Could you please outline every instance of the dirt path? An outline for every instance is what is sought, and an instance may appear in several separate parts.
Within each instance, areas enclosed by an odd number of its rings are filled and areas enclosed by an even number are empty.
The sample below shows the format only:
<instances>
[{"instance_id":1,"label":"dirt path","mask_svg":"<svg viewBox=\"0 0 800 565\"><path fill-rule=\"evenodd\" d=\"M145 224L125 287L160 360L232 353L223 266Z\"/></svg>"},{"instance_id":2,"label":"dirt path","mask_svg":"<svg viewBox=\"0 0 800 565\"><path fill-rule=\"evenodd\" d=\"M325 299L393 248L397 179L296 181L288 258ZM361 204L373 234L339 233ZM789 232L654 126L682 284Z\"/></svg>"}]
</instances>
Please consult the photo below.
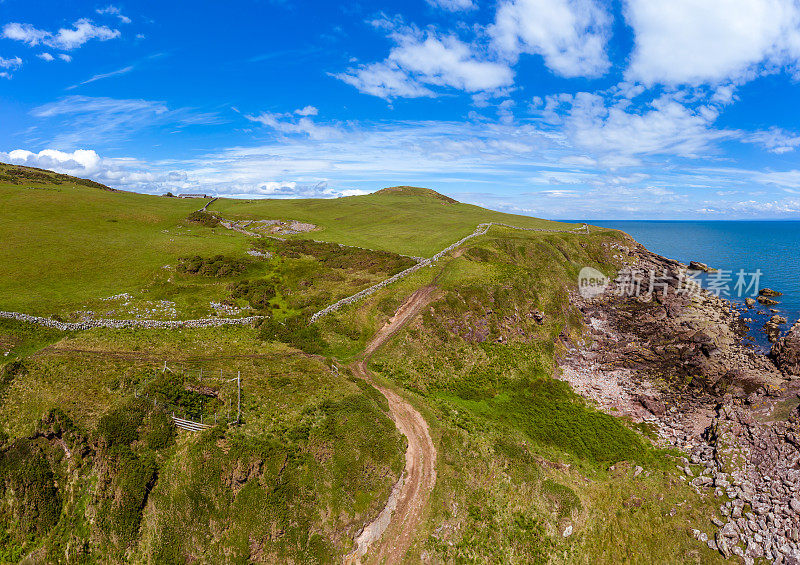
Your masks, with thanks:
<instances>
[{"instance_id":1,"label":"dirt path","mask_svg":"<svg viewBox=\"0 0 800 565\"><path fill-rule=\"evenodd\" d=\"M392 318L376 334L366 347L362 359L354 365L355 373L380 391L388 400L391 415L398 429L407 439L408 444L405 456L405 466L402 477L394 487L386 506L377 518L365 527L356 539L358 546L355 552L345 559L346 563L354 564L363 562L392 564L401 562L410 546L422 518L427 501L436 481L436 450L430 436L428 426L423 417L404 399L393 391L375 383L367 367L371 355L430 302L435 287L427 286L417 291L400 307Z\"/></svg>"}]
</instances>

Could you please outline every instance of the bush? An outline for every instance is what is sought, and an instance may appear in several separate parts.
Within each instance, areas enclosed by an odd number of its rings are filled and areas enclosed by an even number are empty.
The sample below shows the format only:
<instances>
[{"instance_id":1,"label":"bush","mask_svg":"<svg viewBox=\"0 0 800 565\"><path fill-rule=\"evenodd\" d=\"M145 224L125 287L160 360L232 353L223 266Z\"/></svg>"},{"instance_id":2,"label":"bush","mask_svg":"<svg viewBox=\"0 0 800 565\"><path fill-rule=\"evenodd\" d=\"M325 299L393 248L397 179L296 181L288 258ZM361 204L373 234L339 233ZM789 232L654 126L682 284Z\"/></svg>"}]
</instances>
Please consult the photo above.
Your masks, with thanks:
<instances>
[{"instance_id":1,"label":"bush","mask_svg":"<svg viewBox=\"0 0 800 565\"><path fill-rule=\"evenodd\" d=\"M557 513L559 518L564 518L570 515L572 511L581 508L581 503L579 498L575 492L569 487L556 482L550 479L545 479L541 485L541 493L554 505L554 509Z\"/></svg>"},{"instance_id":2,"label":"bush","mask_svg":"<svg viewBox=\"0 0 800 565\"><path fill-rule=\"evenodd\" d=\"M177 267L178 272L197 275L215 277L225 277L238 275L244 272L250 264L250 260L231 257L221 255L217 255L210 258L205 258L198 256L183 258L180 259Z\"/></svg>"},{"instance_id":3,"label":"bush","mask_svg":"<svg viewBox=\"0 0 800 565\"><path fill-rule=\"evenodd\" d=\"M20 531L26 534L44 535L57 523L61 513L62 499L55 482L55 477L49 462L41 453L36 445L23 440L0 454L0 497L7 491L13 492L16 502L11 507L12 518L18 522Z\"/></svg>"},{"instance_id":4,"label":"bush","mask_svg":"<svg viewBox=\"0 0 800 565\"><path fill-rule=\"evenodd\" d=\"M309 325L305 318L296 317L287 319L283 322L279 322L271 318L265 319L260 326L260 338L266 341L279 341L290 345L307 353L316 354L322 353L327 347L327 343L323 339L319 330L316 325Z\"/></svg>"},{"instance_id":5,"label":"bush","mask_svg":"<svg viewBox=\"0 0 800 565\"><path fill-rule=\"evenodd\" d=\"M220 219L214 214L203 211L194 211L187 217L187 221L209 227L217 227L220 223ZM172 196L169 192L166 196Z\"/></svg>"},{"instance_id":6,"label":"bush","mask_svg":"<svg viewBox=\"0 0 800 565\"><path fill-rule=\"evenodd\" d=\"M256 309L270 309L270 300L276 296L275 284L272 280L260 279L252 281L246 280L234 283L230 286L231 298L236 299L242 298L246 299L251 306Z\"/></svg>"},{"instance_id":7,"label":"bush","mask_svg":"<svg viewBox=\"0 0 800 565\"><path fill-rule=\"evenodd\" d=\"M342 246L338 244L308 240L293 239L274 243L278 252L285 257L297 258L303 255L314 257L318 262L330 268L360 270L367 271L372 273L381 272L392 274L408 268L416 264L413 259L395 253Z\"/></svg>"}]
</instances>

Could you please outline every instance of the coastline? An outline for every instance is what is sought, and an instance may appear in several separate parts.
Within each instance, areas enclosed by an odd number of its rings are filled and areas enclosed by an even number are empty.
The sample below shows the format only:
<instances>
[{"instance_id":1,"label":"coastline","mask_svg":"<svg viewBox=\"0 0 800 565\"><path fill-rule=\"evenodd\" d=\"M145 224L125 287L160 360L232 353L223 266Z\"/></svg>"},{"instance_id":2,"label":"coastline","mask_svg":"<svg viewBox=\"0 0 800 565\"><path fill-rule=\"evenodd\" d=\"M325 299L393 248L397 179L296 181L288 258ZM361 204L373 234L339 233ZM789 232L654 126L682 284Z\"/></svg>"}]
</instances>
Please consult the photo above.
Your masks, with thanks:
<instances>
[{"instance_id":1,"label":"coastline","mask_svg":"<svg viewBox=\"0 0 800 565\"><path fill-rule=\"evenodd\" d=\"M720 515L707 524L697 524L691 535L726 557L737 555L747 564L760 557L780 562L800 556L800 447L800 416L797 409L800 382L797 376L782 372L772 357L758 352L743 340L747 328L737 304L704 291L690 298L679 293L679 273L686 265L651 252L626 233L624 244L610 244L621 266L642 274L654 270L668 273L666 294L653 293L649 296L626 296L619 290L624 281L617 278L600 295L588 299L575 292L570 299L583 315L586 331L580 340L566 343L567 352L560 363L558 376L607 413L646 423L656 431L656 445L673 448L684 454L675 461L682 478L700 494L720 499Z\"/></svg>"}]
</instances>

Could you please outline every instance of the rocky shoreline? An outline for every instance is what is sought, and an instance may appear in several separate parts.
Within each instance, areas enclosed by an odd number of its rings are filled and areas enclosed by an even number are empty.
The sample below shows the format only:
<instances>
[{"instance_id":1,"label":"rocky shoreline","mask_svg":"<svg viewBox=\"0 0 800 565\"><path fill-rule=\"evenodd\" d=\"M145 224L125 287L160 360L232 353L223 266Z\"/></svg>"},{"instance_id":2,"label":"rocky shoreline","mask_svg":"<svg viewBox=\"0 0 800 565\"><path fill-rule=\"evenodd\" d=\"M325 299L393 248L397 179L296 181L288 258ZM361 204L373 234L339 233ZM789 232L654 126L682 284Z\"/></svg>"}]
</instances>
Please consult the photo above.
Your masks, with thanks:
<instances>
[{"instance_id":1,"label":"rocky shoreline","mask_svg":"<svg viewBox=\"0 0 800 565\"><path fill-rule=\"evenodd\" d=\"M719 498L719 514L690 532L696 539L727 557L737 557L746 564L765 559L775 564L800 564L800 415L798 411L800 380L800 320L784 337L777 339L770 356L759 354L743 339L748 330L734 304L703 291L698 293L681 292L682 274L687 266L652 253L629 237L623 244L611 244L609 250L627 274L611 282L602 294L588 299L574 293L571 300L582 312L586 329L584 339L567 343L567 354L560 364L560 377L607 412L649 422L658 429L659 444L679 449L685 454L677 468L682 478L698 492ZM656 272L663 285L656 291L635 295L625 292L632 273L644 280Z\"/></svg>"}]
</instances>

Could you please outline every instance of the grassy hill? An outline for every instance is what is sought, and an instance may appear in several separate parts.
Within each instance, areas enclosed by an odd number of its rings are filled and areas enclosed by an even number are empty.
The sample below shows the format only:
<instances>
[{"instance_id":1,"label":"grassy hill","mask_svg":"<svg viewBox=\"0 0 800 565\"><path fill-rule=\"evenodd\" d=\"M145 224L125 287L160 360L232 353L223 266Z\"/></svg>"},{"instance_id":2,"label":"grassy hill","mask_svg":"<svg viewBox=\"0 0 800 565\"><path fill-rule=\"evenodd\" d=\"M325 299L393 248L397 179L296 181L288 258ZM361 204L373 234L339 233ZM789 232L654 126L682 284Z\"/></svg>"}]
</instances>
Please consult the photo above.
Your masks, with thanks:
<instances>
[{"instance_id":1,"label":"grassy hill","mask_svg":"<svg viewBox=\"0 0 800 565\"><path fill-rule=\"evenodd\" d=\"M366 344L417 288L432 285L434 300L371 359L370 369L380 383L402 395L426 418L437 450L437 482L406 562L600 563L719 562L719 556L689 535L720 500L701 497L676 477L673 455L653 447L646 428L600 412L552 376L566 341L583 339L582 318L568 300L579 270L587 264L612 275L621 265L612 247L623 235L602 229L589 234L528 232L496 227L436 263L308 326L309 313L414 264L407 255L429 255L472 232L479 222L496 221L524 227L572 227L547 221L489 211L416 187L392 187L371 195L327 200L216 201L200 223L187 220L204 202L113 192L90 182L23 168L4 167L0 181L0 262L0 309L74 317L87 310L108 316L193 317L210 314L210 303L220 301L239 315L257 311L265 320L253 326L170 330L139 329L62 332L0 319L0 561L103 563L336 563L352 550L360 528L379 514L403 468L404 441L389 417L385 398L349 368ZM231 389L219 374L242 374L242 425L218 425L202 433L177 432L168 416L175 410L220 420L233 405ZM319 228L279 240L254 237L222 227L219 220L300 220Z\"/></svg>"},{"instance_id":2,"label":"grassy hill","mask_svg":"<svg viewBox=\"0 0 800 565\"><path fill-rule=\"evenodd\" d=\"M187 216L205 204L203 200L169 198L114 191L99 184L26 167L3 165L0 169L0 262L5 267L0 273L0 309L40 315L59 315L66 318L79 309L98 311L106 305L98 300L123 293L135 293L143 301L138 310L152 310L153 302L178 297L178 317L195 317L211 314L207 306L211 300L223 300L226 293L207 288L161 288L162 292L141 293L144 289L158 287L169 278L163 266L175 266L181 258L194 255L213 256L219 254L242 257L251 244L251 237L221 227L211 228L187 221ZM227 219L276 220L297 220L318 226L311 236L315 239L417 256L429 256L473 231L478 222L497 221L528 227L541 227L556 224L544 220L489 211L478 207L452 202L431 191L384 190L372 195L332 199L298 200L217 200L210 209ZM206 309L190 307L202 299L206 304Z\"/></svg>"}]
</instances>

